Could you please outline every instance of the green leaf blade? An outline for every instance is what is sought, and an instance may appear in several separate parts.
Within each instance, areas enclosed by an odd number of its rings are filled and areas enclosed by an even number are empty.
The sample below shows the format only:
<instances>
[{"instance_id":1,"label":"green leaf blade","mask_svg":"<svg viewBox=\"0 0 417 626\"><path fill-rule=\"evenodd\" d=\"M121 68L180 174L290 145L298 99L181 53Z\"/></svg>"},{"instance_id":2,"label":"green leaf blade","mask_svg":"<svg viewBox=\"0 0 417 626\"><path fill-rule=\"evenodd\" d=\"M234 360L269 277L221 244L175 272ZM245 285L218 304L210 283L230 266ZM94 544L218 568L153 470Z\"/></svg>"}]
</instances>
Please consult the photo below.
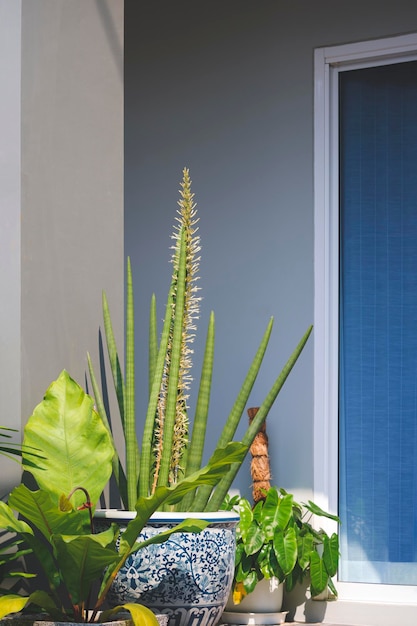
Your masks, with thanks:
<instances>
[{"instance_id":1,"label":"green leaf blade","mask_svg":"<svg viewBox=\"0 0 417 626\"><path fill-rule=\"evenodd\" d=\"M57 380L50 385L42 402L36 407L25 428L24 445L39 450L44 458L29 470L33 475L41 488L54 494L57 502L62 494L69 495L77 486L83 486L88 492L93 503L97 503L102 492L111 475L112 469L113 447L107 430L93 407L93 401L71 377L64 369ZM73 501L76 506L80 506L84 500L84 493L75 493Z\"/></svg>"},{"instance_id":2,"label":"green leaf blade","mask_svg":"<svg viewBox=\"0 0 417 626\"><path fill-rule=\"evenodd\" d=\"M288 528L285 532L281 530L277 530L274 537L273 546L278 562L285 576L293 570L297 560L297 541L296 534L293 528Z\"/></svg>"}]
</instances>

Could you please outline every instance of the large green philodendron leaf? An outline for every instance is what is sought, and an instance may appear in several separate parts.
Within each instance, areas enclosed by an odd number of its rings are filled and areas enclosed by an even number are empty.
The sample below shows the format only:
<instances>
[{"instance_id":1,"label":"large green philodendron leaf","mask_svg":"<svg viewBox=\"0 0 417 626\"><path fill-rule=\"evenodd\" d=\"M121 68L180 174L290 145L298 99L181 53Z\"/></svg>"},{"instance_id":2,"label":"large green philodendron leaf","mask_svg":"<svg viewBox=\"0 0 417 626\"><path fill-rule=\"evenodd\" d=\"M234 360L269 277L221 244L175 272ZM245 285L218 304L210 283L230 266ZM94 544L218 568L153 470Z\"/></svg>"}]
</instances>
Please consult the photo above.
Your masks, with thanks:
<instances>
[{"instance_id":1,"label":"large green philodendron leaf","mask_svg":"<svg viewBox=\"0 0 417 626\"><path fill-rule=\"evenodd\" d=\"M289 527L286 531L277 530L274 536L273 546L278 562L284 574L287 575L293 570L297 559L297 540L294 528Z\"/></svg>"},{"instance_id":2,"label":"large green philodendron leaf","mask_svg":"<svg viewBox=\"0 0 417 626\"><path fill-rule=\"evenodd\" d=\"M323 546L324 546L322 558L327 571L330 577L335 576L338 567L339 555L339 541L337 533L333 533L330 537L326 536L323 537Z\"/></svg>"},{"instance_id":3,"label":"large green philodendron leaf","mask_svg":"<svg viewBox=\"0 0 417 626\"><path fill-rule=\"evenodd\" d=\"M300 567L304 570L309 566L310 562L310 556L314 548L314 539L312 534L307 534L303 536L298 536L297 540L298 554L298 560Z\"/></svg>"},{"instance_id":4,"label":"large green philodendron leaf","mask_svg":"<svg viewBox=\"0 0 417 626\"><path fill-rule=\"evenodd\" d=\"M262 524L265 529L265 535L268 540L273 540L275 529L278 528L284 531L286 528L292 516L293 497L290 493L280 497L276 489L270 489L268 493L262 509Z\"/></svg>"},{"instance_id":5,"label":"large green philodendron leaf","mask_svg":"<svg viewBox=\"0 0 417 626\"><path fill-rule=\"evenodd\" d=\"M264 543L265 537L262 528L254 521L249 528L246 535L245 546L246 552L248 555L252 555L259 551L262 547Z\"/></svg>"},{"instance_id":6,"label":"large green philodendron leaf","mask_svg":"<svg viewBox=\"0 0 417 626\"><path fill-rule=\"evenodd\" d=\"M70 594L72 604L80 604L88 600L92 583L101 577L106 567L119 561L120 557L115 545L117 536L119 532L117 525L113 524L110 528L101 533L77 536L53 535L52 542L55 548L55 553L66 587Z\"/></svg>"},{"instance_id":7,"label":"large green philodendron leaf","mask_svg":"<svg viewBox=\"0 0 417 626\"><path fill-rule=\"evenodd\" d=\"M36 407L25 428L23 447L35 448L42 457L36 466L29 469L35 478L40 488L50 492L55 495L57 503L62 494L68 495L77 487L83 487L88 491L91 501L95 506L111 474L112 468L111 462L114 452L108 431L93 407L93 399L63 370L57 380L50 385L42 402ZM79 506L86 500L82 492L76 492L71 500L74 506Z\"/></svg>"},{"instance_id":8,"label":"large green philodendron leaf","mask_svg":"<svg viewBox=\"0 0 417 626\"><path fill-rule=\"evenodd\" d=\"M329 577L328 573L325 567L323 560L318 553L313 551L310 558L310 580L311 582L310 587L312 596L318 595L327 588Z\"/></svg>"},{"instance_id":9,"label":"large green philodendron leaf","mask_svg":"<svg viewBox=\"0 0 417 626\"><path fill-rule=\"evenodd\" d=\"M252 524L254 515L251 507L249 503L246 499L242 499L239 504L239 513L240 517L239 526L239 531L241 536L244 543L246 543L249 530Z\"/></svg>"}]
</instances>

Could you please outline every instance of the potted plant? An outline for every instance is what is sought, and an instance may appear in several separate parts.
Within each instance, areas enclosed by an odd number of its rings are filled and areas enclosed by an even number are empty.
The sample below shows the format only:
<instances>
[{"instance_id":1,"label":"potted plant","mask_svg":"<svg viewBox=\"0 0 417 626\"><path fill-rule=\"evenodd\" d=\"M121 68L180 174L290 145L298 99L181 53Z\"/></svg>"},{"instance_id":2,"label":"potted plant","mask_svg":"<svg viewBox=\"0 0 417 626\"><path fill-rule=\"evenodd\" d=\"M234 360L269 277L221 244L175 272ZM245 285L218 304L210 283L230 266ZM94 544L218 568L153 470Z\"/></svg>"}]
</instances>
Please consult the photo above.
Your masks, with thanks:
<instances>
[{"instance_id":1,"label":"potted plant","mask_svg":"<svg viewBox=\"0 0 417 626\"><path fill-rule=\"evenodd\" d=\"M92 362L88 355L89 372L98 411L114 443L113 473L117 483L123 507L127 510L134 508L137 499L150 496L160 488L179 484L201 467L208 419L213 363L215 325L213 312L210 317L192 431L189 432L188 397L192 374L192 342L199 310L199 300L197 288L200 242L197 232L198 219L188 170L184 169L180 192L179 209L173 236L175 242L172 262L173 268L161 337L158 341L156 301L151 297L149 332L149 396L146 416L140 428L141 442L136 438L134 326L135 317L131 265L127 262L127 280L125 358L124 376L115 341L107 297L103 294L104 328L109 359L124 437L124 455L127 463L123 466L111 428L117 418L107 416L99 385ZM188 551L173 559L165 554L160 568L156 573L156 579L160 581L162 569L166 572L163 584L156 583L157 588L149 589L149 566L144 576L140 571L143 561L143 552L138 563L139 571L134 572L133 556L119 572L114 588L122 593L122 597L149 602L149 606L169 606L167 586L173 587L172 614L178 616L178 599L184 588L180 581L191 580L195 588L199 588L199 578L212 576L215 580L224 579L225 591L216 590L213 594L214 609L206 604L207 596L190 600L188 586L184 592L184 602L207 612L203 626L219 619L227 598L233 572L233 550L229 540L228 551L232 557L228 565L222 564L222 575L206 565L205 570L196 576L192 568L196 560ZM183 512L188 516L192 511L202 518L219 510L243 460L243 455L216 483L200 486L168 509L164 504L165 514ZM271 318L230 413L226 420L216 448L217 455L232 441L259 371L274 323ZM266 417L286 379L303 349L313 328L309 327L275 381L242 439L246 451ZM157 556L153 553L147 556L147 563L154 563ZM163 545L165 551L171 544L175 553L177 543L168 542ZM173 568L166 567L166 561L173 561ZM179 560L184 567L178 575ZM171 586L167 582L170 578L175 581ZM205 530L198 538L203 541Z\"/></svg>"},{"instance_id":2,"label":"potted plant","mask_svg":"<svg viewBox=\"0 0 417 626\"><path fill-rule=\"evenodd\" d=\"M300 504L295 501L293 495L272 485L265 494L265 498L258 501L254 507L246 498L235 496L226 503L227 508L237 508L240 518L236 533L237 537L235 569L232 594L234 603L229 602L224 620L228 623L243 623L234 621L231 615L233 605L237 605L237 611L245 611L245 598L253 593L261 581L275 579L285 584L286 591L290 591L308 575L310 582L310 589L312 597L318 596L328 589L336 597L337 593L331 578L336 574L339 560L339 546L337 532L330 535L322 529L318 529L312 524L314 516L325 517L338 522L338 518L324 511L310 500L305 504ZM262 613L267 612L263 606Z\"/></svg>"},{"instance_id":3,"label":"potted plant","mask_svg":"<svg viewBox=\"0 0 417 626\"><path fill-rule=\"evenodd\" d=\"M158 488L152 496L138 498L135 507L135 514L123 532L115 523L97 533L94 527L93 515L95 506L112 472L113 447L109 434L93 406L93 401L64 370L48 389L42 402L36 407L25 428L23 451L35 448L39 454L38 461L27 468L37 483L36 489L31 489L22 483L11 492L7 504L0 501L0 527L16 535L30 550L37 563L37 575L43 572L47 581L47 590L39 583L29 595L7 593L0 597L0 618L19 612L33 606L50 620L69 623L109 621L122 611L128 611L135 626L154 626L157 622L153 612L138 603L130 603L102 610L113 579L133 550L140 550L151 544L164 542L175 532L184 531L196 533L205 528L208 523L190 518L175 528L167 530L143 541L136 540L149 517L163 503L172 504L199 484L212 484L230 463L238 461L242 453L242 446L232 444L228 453L213 457L210 468L206 467L173 486Z\"/></svg>"},{"instance_id":4,"label":"potted plant","mask_svg":"<svg viewBox=\"0 0 417 626\"><path fill-rule=\"evenodd\" d=\"M227 498L224 506L229 509L236 509L240 515L240 521L236 531L237 537L235 568L232 589L224 615L224 621L233 624L251 623L266 624L277 624L285 620L286 613L280 613L283 600L284 582L287 591L291 591L297 583L309 577L311 597L318 598L330 591L333 598L338 596L331 578L336 574L339 558L339 545L337 532L330 536L322 529L317 529L312 523L314 516L329 518L338 523L338 517L327 513L310 500L306 505L295 502L292 494L271 485L271 475L268 438L265 421L250 447L251 460L250 471L252 482L252 503L242 497ZM248 408L249 424L254 420L259 407Z\"/></svg>"}]
</instances>

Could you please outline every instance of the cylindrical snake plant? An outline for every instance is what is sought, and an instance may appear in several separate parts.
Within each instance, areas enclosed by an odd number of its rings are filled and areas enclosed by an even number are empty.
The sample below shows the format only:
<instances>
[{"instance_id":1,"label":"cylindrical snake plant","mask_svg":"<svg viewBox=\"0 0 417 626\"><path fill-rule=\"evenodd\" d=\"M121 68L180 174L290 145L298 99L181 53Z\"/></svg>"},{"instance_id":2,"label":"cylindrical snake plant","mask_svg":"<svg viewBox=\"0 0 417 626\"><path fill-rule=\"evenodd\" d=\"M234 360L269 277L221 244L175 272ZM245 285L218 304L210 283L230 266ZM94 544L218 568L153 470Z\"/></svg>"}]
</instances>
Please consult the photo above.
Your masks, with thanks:
<instances>
[{"instance_id":1,"label":"cylindrical snake plant","mask_svg":"<svg viewBox=\"0 0 417 626\"><path fill-rule=\"evenodd\" d=\"M210 315L205 350L191 435L188 428L188 398L192 369L190 344L193 340L200 299L196 295L200 249L195 206L188 169L183 169L177 224L174 230L173 272L165 310L165 317L161 337L158 344L155 296L151 298L149 333L149 398L140 447L136 435L134 373L134 308L131 265L129 259L127 265L126 342L125 377L123 375L114 337L107 299L103 293L103 313L105 334L111 368L124 435L126 464L124 469L116 452L113 462L113 470L125 508L134 509L138 496L147 496L160 486L169 486L191 475L201 467L209 409L213 363L215 327L214 314ZM273 322L271 318L245 379L225 424L216 447L217 454L233 439L261 365L270 338ZM176 506L177 511L212 511L220 508L242 462L242 458L221 477L216 485L203 485L188 493ZM243 437L242 442L248 448L266 417L286 379L302 351L312 329L310 325L277 378ZM91 361L88 354L89 370L98 411L111 433L111 428Z\"/></svg>"}]
</instances>

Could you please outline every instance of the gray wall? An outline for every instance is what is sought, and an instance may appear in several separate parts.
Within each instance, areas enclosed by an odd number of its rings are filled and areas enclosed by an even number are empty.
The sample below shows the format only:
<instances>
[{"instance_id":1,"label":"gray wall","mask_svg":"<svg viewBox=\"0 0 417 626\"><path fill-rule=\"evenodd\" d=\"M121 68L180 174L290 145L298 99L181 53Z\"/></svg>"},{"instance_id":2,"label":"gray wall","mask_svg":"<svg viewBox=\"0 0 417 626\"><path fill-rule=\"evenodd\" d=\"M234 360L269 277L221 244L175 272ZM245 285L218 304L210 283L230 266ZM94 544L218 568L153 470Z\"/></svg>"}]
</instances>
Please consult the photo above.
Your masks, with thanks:
<instances>
[{"instance_id":1,"label":"gray wall","mask_svg":"<svg viewBox=\"0 0 417 626\"><path fill-rule=\"evenodd\" d=\"M101 290L106 288L119 302L123 300L123 0L27 0L23 2L22 27L22 373L23 381L22 416L29 415L35 398L41 399L46 387L65 367L80 383L84 383L87 350L97 353L98 330L101 319Z\"/></svg>"},{"instance_id":2,"label":"gray wall","mask_svg":"<svg viewBox=\"0 0 417 626\"><path fill-rule=\"evenodd\" d=\"M122 330L123 306L123 0L0 0L0 72L4 88L0 110L1 149L0 200L2 220L2 236L0 277L2 289L0 377L1 414L0 423L22 428L33 408L41 400L48 385L65 367L80 383L84 383L87 349L96 359L101 315L101 291L104 287L119 306L115 313L116 325ZM2 479L2 491L10 486Z\"/></svg>"},{"instance_id":3,"label":"gray wall","mask_svg":"<svg viewBox=\"0 0 417 626\"><path fill-rule=\"evenodd\" d=\"M270 315L275 316L275 327L264 369L252 395L251 405L257 405L302 333L313 320L313 51L315 47L404 33L417 29L417 4L413 1L386 2L367 0L346 2L294 0L290 3L278 0L216 0L206 3L182 0L173 3L126 0L125 77L125 144L126 252L132 256L140 320L145 323L150 294L155 289L160 303L160 316L169 278L169 238L176 208L178 184L183 166L190 167L199 210L202 242L201 281L203 297L200 336L202 340L210 310L215 309L217 325L215 374L211 410L214 436L231 404ZM290 490L303 491L312 489L313 463L313 340L291 375L268 420L274 481ZM246 468L238 481L244 491L250 483ZM201 340L196 345L196 362L200 362ZM147 365L143 362L139 376L142 380Z\"/></svg>"},{"instance_id":4,"label":"gray wall","mask_svg":"<svg viewBox=\"0 0 417 626\"><path fill-rule=\"evenodd\" d=\"M0 240L0 290L1 294L0 317L0 426L20 428L21 399L20 394L20 209L20 76L21 52L20 45L21 1L11 2L0 0L0 83L2 87L2 96L0 100L0 213L1 217ZM10 462L4 464L0 486L0 495L4 493L17 478L19 471L18 465Z\"/></svg>"}]
</instances>

